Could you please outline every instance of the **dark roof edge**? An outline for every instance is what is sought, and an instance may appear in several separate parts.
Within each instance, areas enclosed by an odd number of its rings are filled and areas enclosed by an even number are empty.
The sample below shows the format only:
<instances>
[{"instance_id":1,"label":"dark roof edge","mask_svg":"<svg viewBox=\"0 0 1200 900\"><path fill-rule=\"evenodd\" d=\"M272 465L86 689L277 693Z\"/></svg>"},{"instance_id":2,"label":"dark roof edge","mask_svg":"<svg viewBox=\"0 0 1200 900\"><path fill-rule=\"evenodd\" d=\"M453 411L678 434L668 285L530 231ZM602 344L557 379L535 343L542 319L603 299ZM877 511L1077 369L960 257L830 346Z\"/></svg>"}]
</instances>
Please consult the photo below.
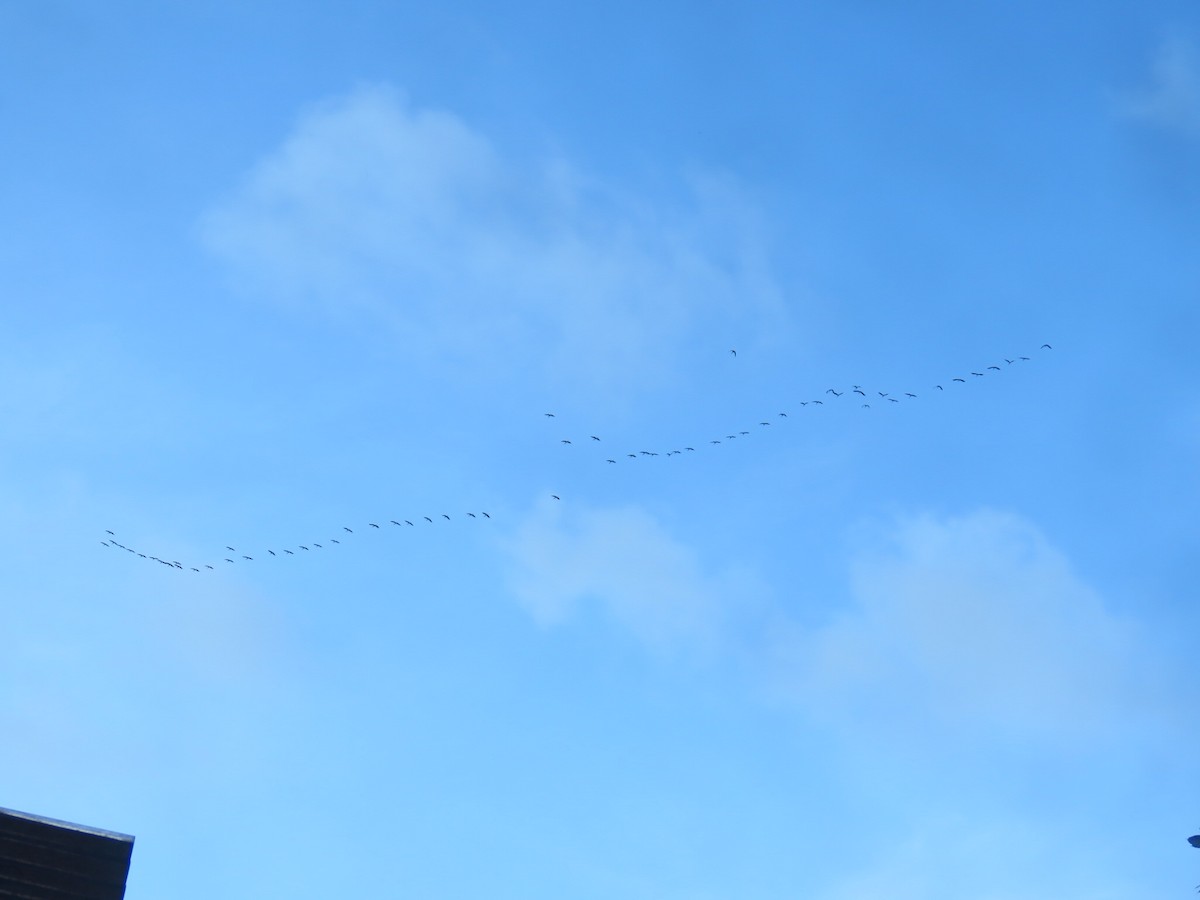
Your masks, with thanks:
<instances>
[{"instance_id":1,"label":"dark roof edge","mask_svg":"<svg viewBox=\"0 0 1200 900\"><path fill-rule=\"evenodd\" d=\"M0 815L7 815L38 823L69 829L79 832L132 844L135 840L134 836L98 828L87 826L43 816L0 807Z\"/></svg>"}]
</instances>

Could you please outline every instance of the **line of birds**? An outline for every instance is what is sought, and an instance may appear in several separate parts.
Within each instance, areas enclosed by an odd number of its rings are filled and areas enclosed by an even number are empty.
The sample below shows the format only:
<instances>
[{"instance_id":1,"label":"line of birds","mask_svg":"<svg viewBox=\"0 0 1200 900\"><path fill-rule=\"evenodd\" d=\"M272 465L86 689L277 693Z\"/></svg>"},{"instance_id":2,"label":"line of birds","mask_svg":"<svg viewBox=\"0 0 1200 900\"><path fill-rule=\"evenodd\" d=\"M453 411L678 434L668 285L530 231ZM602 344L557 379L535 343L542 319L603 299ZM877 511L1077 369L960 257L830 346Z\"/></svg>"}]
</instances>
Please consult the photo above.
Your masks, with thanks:
<instances>
[{"instance_id":1,"label":"line of birds","mask_svg":"<svg viewBox=\"0 0 1200 900\"><path fill-rule=\"evenodd\" d=\"M297 551L311 552L340 544L348 536L356 533L348 526L343 526L339 536L320 542L255 551L255 556L228 545L224 548L233 556L222 556L220 564L204 563L199 566L189 565L141 551L117 541L114 531L106 530L107 537L99 542L107 548L122 550L148 561L159 563L174 570L201 573L228 565L300 555ZM841 390L829 387L822 397L800 402L801 407L822 406L828 400L833 403L844 396L860 397L865 401L879 397L878 405L919 399L917 394L911 391L897 392L898 397L889 392L875 391L870 395L863 386L855 384ZM625 453L626 458L633 459L680 455L697 450L693 445L664 451L641 450ZM384 524L369 522L359 530L385 530L389 525L400 528L417 527L411 519L386 519ZM969 371L972 377L985 377L988 371L1004 372L1000 365L988 365L981 371ZM751 435L752 430L741 430L724 435L724 440L733 440ZM1013 358L1002 358L1007 366L1030 361L1031 357L1020 355ZM492 519L487 511L465 513L471 519ZM955 376L948 383L967 383L967 378ZM591 442L602 442L601 436L589 434L586 439ZM765 419L758 422L759 427L772 425L772 419ZM419 516L431 526L436 520L430 516ZM936 384L930 390L946 391L944 384ZM723 439L710 439L708 445L720 445ZM561 445L573 445L572 439L561 439ZM608 457L605 462L616 465L618 458ZM1040 350L1053 350L1052 345L1041 344ZM552 500L561 501L560 494L550 494ZM777 418L788 418L787 412L778 412ZM451 515L443 513L440 517L451 522ZM545 418L557 418L553 412L547 412ZM860 407L871 408L870 402L862 402ZM736 349L730 353L736 358Z\"/></svg>"},{"instance_id":2,"label":"line of birds","mask_svg":"<svg viewBox=\"0 0 1200 900\"><path fill-rule=\"evenodd\" d=\"M256 550L254 557L227 544L224 549L234 556L222 556L223 564L235 564L260 560L280 559L298 555L297 551L312 552L341 544L348 536L356 533L351 527L343 526L339 537L325 539L325 543L314 541L289 547L278 547L278 554L275 549ZM106 538L100 541L101 545L113 549L123 550L149 562L156 562L175 570L197 573L215 570L221 566L210 563L198 565L186 565L177 560L170 560L126 545L118 541L114 532L106 529ZM384 530L386 525L402 528L417 527L411 519L387 519L384 525L370 521L360 531L369 529ZM491 519L489 512L467 512L465 516L474 519ZM431 525L437 520L429 516L420 516L427 523ZM442 513L441 518L452 522L451 515Z\"/></svg>"},{"instance_id":3,"label":"line of birds","mask_svg":"<svg viewBox=\"0 0 1200 900\"><path fill-rule=\"evenodd\" d=\"M798 401L801 407L821 407L827 402L835 402L844 396L860 400L860 408L872 409L872 400L877 408L889 404L898 404L919 399L919 395L911 391L869 391L861 385L853 384L840 390L832 387L827 389L821 397L809 400ZM605 464L616 465L622 458L633 460L644 458L669 457L697 451L697 446L686 445L681 447L667 450L639 450L605 458ZM968 374L973 378L984 378L990 372L1003 372L1007 367L1031 361L1032 356L1018 355L1012 358L1001 357L1006 366L992 365L982 367L983 371L970 370ZM735 440L752 435L752 429L731 431L720 438L708 439L706 443L711 447L720 445L727 440ZM601 442L601 437L590 433L586 439L560 439L560 445L571 446L577 443ZM954 376L947 382L951 386L968 383L968 377ZM758 427L769 427L772 423L771 417L758 421ZM945 384L935 384L929 389L945 393ZM788 412L778 412L774 419L788 419ZM1050 343L1043 343L1039 350L1052 350ZM543 415L549 419L557 418L555 413L547 412ZM700 447L705 446L705 442L699 442ZM736 349L731 352L736 358Z\"/></svg>"}]
</instances>

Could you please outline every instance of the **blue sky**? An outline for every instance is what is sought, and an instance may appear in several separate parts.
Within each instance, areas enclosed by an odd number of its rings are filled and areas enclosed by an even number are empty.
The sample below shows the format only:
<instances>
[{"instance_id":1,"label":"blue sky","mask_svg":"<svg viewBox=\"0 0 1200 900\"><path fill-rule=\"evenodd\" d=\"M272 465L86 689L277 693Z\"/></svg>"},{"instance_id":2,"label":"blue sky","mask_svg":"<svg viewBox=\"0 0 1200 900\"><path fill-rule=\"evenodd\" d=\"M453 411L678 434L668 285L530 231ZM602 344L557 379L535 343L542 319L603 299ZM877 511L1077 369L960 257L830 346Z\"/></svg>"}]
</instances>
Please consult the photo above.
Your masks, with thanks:
<instances>
[{"instance_id":1,"label":"blue sky","mask_svg":"<svg viewBox=\"0 0 1200 900\"><path fill-rule=\"evenodd\" d=\"M1138 898L1189 894L1200 862L1183 840L1200 826L1195 670L1200 434L1200 15L1191 3L794 4L417 5L342 3L3 5L0 332L3 577L0 609L0 805L136 834L129 898L384 896L558 898ZM101 542L117 543L185 566L180 571Z\"/></svg>"}]
</instances>

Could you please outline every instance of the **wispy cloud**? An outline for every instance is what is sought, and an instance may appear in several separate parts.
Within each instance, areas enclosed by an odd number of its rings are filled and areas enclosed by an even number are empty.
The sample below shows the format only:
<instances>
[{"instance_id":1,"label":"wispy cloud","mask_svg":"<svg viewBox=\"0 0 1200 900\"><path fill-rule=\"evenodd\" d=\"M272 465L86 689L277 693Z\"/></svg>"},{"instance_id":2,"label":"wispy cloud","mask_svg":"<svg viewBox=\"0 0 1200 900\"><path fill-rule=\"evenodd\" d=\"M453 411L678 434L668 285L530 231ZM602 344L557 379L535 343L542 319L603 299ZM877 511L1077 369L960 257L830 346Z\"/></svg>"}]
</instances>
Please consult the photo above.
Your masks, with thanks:
<instances>
[{"instance_id":1,"label":"wispy cloud","mask_svg":"<svg viewBox=\"0 0 1200 900\"><path fill-rule=\"evenodd\" d=\"M779 312L753 207L732 185L715 178L693 179L691 201L675 208L652 203L586 174L560 157L529 166L508 158L487 138L451 112L413 107L396 89L364 87L306 112L284 143L256 165L241 186L202 219L203 242L254 291L340 313L366 314L394 329L407 351L493 361L519 344L540 372L602 382L639 377L668 366L691 328L718 320L769 318Z\"/></svg>"},{"instance_id":2,"label":"wispy cloud","mask_svg":"<svg viewBox=\"0 0 1200 900\"><path fill-rule=\"evenodd\" d=\"M1200 54L1191 42L1176 37L1167 40L1158 51L1152 69L1152 81L1151 86L1125 94L1120 103L1120 110L1131 118L1194 138L1200 138Z\"/></svg>"},{"instance_id":3,"label":"wispy cloud","mask_svg":"<svg viewBox=\"0 0 1200 900\"><path fill-rule=\"evenodd\" d=\"M774 648L795 700L841 727L887 733L924 742L929 733L1073 746L1137 729L1153 728L1170 704L1169 683L1136 624L1109 611L1100 596L1073 572L1067 560L1029 523L1011 514L984 511L953 519L918 518L901 523L883 549L855 561L852 571L853 607L815 632L792 629Z\"/></svg>"},{"instance_id":4,"label":"wispy cloud","mask_svg":"<svg viewBox=\"0 0 1200 900\"><path fill-rule=\"evenodd\" d=\"M544 504L533 512L511 541L510 584L515 595L536 621L548 627L562 623L578 613L584 604L595 603L610 620L653 648L709 652L728 642L741 616L756 608L762 587L746 572L730 569L716 570L705 564L693 548L675 538L648 513L635 507L563 510L557 505Z\"/></svg>"}]
</instances>

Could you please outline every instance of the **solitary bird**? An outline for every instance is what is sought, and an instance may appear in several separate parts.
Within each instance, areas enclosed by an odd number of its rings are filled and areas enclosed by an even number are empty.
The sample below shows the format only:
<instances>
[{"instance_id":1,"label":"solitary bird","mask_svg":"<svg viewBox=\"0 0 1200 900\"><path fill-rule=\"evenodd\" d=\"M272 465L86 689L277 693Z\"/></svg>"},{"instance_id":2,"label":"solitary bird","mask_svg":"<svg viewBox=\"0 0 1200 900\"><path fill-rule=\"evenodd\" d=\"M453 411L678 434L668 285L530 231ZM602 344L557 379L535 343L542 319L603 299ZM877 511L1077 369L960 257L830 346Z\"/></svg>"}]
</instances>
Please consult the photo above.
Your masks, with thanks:
<instances>
[{"instance_id":1,"label":"solitary bird","mask_svg":"<svg viewBox=\"0 0 1200 900\"><path fill-rule=\"evenodd\" d=\"M293 551L285 549L284 553L288 555L294 555Z\"/></svg>"},{"instance_id":2,"label":"solitary bird","mask_svg":"<svg viewBox=\"0 0 1200 900\"><path fill-rule=\"evenodd\" d=\"M491 518L489 514L486 512L482 512L482 513L485 517L490 519Z\"/></svg>"},{"instance_id":3,"label":"solitary bird","mask_svg":"<svg viewBox=\"0 0 1200 900\"><path fill-rule=\"evenodd\" d=\"M253 558L245 555L244 554L242 558L248 560L253 561Z\"/></svg>"},{"instance_id":4,"label":"solitary bird","mask_svg":"<svg viewBox=\"0 0 1200 900\"><path fill-rule=\"evenodd\" d=\"M694 452L695 450L695 448L689 447L684 447L685 450Z\"/></svg>"},{"instance_id":5,"label":"solitary bird","mask_svg":"<svg viewBox=\"0 0 1200 900\"><path fill-rule=\"evenodd\" d=\"M336 539L330 539L331 543L338 544L340 544L340 541Z\"/></svg>"},{"instance_id":6,"label":"solitary bird","mask_svg":"<svg viewBox=\"0 0 1200 900\"><path fill-rule=\"evenodd\" d=\"M412 522L408 520L404 520L407 525L415 527Z\"/></svg>"},{"instance_id":7,"label":"solitary bird","mask_svg":"<svg viewBox=\"0 0 1200 900\"><path fill-rule=\"evenodd\" d=\"M273 556L274 556L278 555L272 550L268 550L268 553Z\"/></svg>"},{"instance_id":8,"label":"solitary bird","mask_svg":"<svg viewBox=\"0 0 1200 900\"><path fill-rule=\"evenodd\" d=\"M906 392L905 392L905 396L911 398L915 398L918 396L912 393Z\"/></svg>"},{"instance_id":9,"label":"solitary bird","mask_svg":"<svg viewBox=\"0 0 1200 900\"><path fill-rule=\"evenodd\" d=\"M570 440L564 439L560 441L562 442L560 443L567 444L569 444L568 445L572 443Z\"/></svg>"},{"instance_id":10,"label":"solitary bird","mask_svg":"<svg viewBox=\"0 0 1200 900\"><path fill-rule=\"evenodd\" d=\"M401 526L401 523L395 520L389 520L391 524L398 526L398 527Z\"/></svg>"},{"instance_id":11,"label":"solitary bird","mask_svg":"<svg viewBox=\"0 0 1200 900\"><path fill-rule=\"evenodd\" d=\"M552 494L552 498L556 500L556 501L561 499L558 495Z\"/></svg>"},{"instance_id":12,"label":"solitary bird","mask_svg":"<svg viewBox=\"0 0 1200 900\"><path fill-rule=\"evenodd\" d=\"M471 512L468 512L467 514L468 516L473 518L477 518L475 514Z\"/></svg>"},{"instance_id":13,"label":"solitary bird","mask_svg":"<svg viewBox=\"0 0 1200 900\"><path fill-rule=\"evenodd\" d=\"M853 392L857 393L865 397L865 392L860 389L856 388L855 388Z\"/></svg>"},{"instance_id":14,"label":"solitary bird","mask_svg":"<svg viewBox=\"0 0 1200 900\"><path fill-rule=\"evenodd\" d=\"M1001 371L1000 367L996 366L989 366L988 369L990 370Z\"/></svg>"},{"instance_id":15,"label":"solitary bird","mask_svg":"<svg viewBox=\"0 0 1200 900\"><path fill-rule=\"evenodd\" d=\"M234 561L234 560L227 558L225 558L225 561L229 563L233 563Z\"/></svg>"},{"instance_id":16,"label":"solitary bird","mask_svg":"<svg viewBox=\"0 0 1200 900\"><path fill-rule=\"evenodd\" d=\"M446 514L442 514L445 519L449 521L451 518L450 516Z\"/></svg>"},{"instance_id":17,"label":"solitary bird","mask_svg":"<svg viewBox=\"0 0 1200 900\"><path fill-rule=\"evenodd\" d=\"M735 358L737 354L737 352L735 349L731 349L730 352Z\"/></svg>"},{"instance_id":18,"label":"solitary bird","mask_svg":"<svg viewBox=\"0 0 1200 900\"><path fill-rule=\"evenodd\" d=\"M213 570L214 567L212 565L206 564L205 563L205 568L212 570Z\"/></svg>"},{"instance_id":19,"label":"solitary bird","mask_svg":"<svg viewBox=\"0 0 1200 900\"><path fill-rule=\"evenodd\" d=\"M954 382L958 382L965 383L965 378L956 377L952 379Z\"/></svg>"},{"instance_id":20,"label":"solitary bird","mask_svg":"<svg viewBox=\"0 0 1200 900\"><path fill-rule=\"evenodd\" d=\"M974 376L980 377L984 377L983 373L976 372L972 372L970 373Z\"/></svg>"},{"instance_id":21,"label":"solitary bird","mask_svg":"<svg viewBox=\"0 0 1200 900\"><path fill-rule=\"evenodd\" d=\"M311 549L307 546L303 545L299 545L300 549L304 549L304 550L308 551Z\"/></svg>"},{"instance_id":22,"label":"solitary bird","mask_svg":"<svg viewBox=\"0 0 1200 900\"><path fill-rule=\"evenodd\" d=\"M349 528L344 526L343 528L345 532L353 533L352 529Z\"/></svg>"},{"instance_id":23,"label":"solitary bird","mask_svg":"<svg viewBox=\"0 0 1200 900\"><path fill-rule=\"evenodd\" d=\"M1052 349L1051 345L1047 344L1045 344L1041 345L1041 349Z\"/></svg>"},{"instance_id":24,"label":"solitary bird","mask_svg":"<svg viewBox=\"0 0 1200 900\"><path fill-rule=\"evenodd\" d=\"M370 526L377 529L381 527L378 524L374 523L369 523Z\"/></svg>"},{"instance_id":25,"label":"solitary bird","mask_svg":"<svg viewBox=\"0 0 1200 900\"><path fill-rule=\"evenodd\" d=\"M606 462L610 464L615 464L617 460L611 459L606 459Z\"/></svg>"},{"instance_id":26,"label":"solitary bird","mask_svg":"<svg viewBox=\"0 0 1200 900\"><path fill-rule=\"evenodd\" d=\"M939 384L940 385L935 385L936 389L940 390L944 390L943 386Z\"/></svg>"},{"instance_id":27,"label":"solitary bird","mask_svg":"<svg viewBox=\"0 0 1200 900\"><path fill-rule=\"evenodd\" d=\"M106 529L106 533L110 534L108 535L112 535L116 534L112 531Z\"/></svg>"},{"instance_id":28,"label":"solitary bird","mask_svg":"<svg viewBox=\"0 0 1200 900\"><path fill-rule=\"evenodd\" d=\"M432 525L433 521L430 517L426 516L422 517L428 522Z\"/></svg>"},{"instance_id":29,"label":"solitary bird","mask_svg":"<svg viewBox=\"0 0 1200 900\"><path fill-rule=\"evenodd\" d=\"M234 548L227 546L226 549L231 551L236 552Z\"/></svg>"},{"instance_id":30,"label":"solitary bird","mask_svg":"<svg viewBox=\"0 0 1200 900\"><path fill-rule=\"evenodd\" d=\"M600 441L601 440L598 436L592 435L591 434L591 439L596 441Z\"/></svg>"},{"instance_id":31,"label":"solitary bird","mask_svg":"<svg viewBox=\"0 0 1200 900\"><path fill-rule=\"evenodd\" d=\"M321 544L317 543L314 542L313 546L320 549L321 548L323 548Z\"/></svg>"}]
</instances>

